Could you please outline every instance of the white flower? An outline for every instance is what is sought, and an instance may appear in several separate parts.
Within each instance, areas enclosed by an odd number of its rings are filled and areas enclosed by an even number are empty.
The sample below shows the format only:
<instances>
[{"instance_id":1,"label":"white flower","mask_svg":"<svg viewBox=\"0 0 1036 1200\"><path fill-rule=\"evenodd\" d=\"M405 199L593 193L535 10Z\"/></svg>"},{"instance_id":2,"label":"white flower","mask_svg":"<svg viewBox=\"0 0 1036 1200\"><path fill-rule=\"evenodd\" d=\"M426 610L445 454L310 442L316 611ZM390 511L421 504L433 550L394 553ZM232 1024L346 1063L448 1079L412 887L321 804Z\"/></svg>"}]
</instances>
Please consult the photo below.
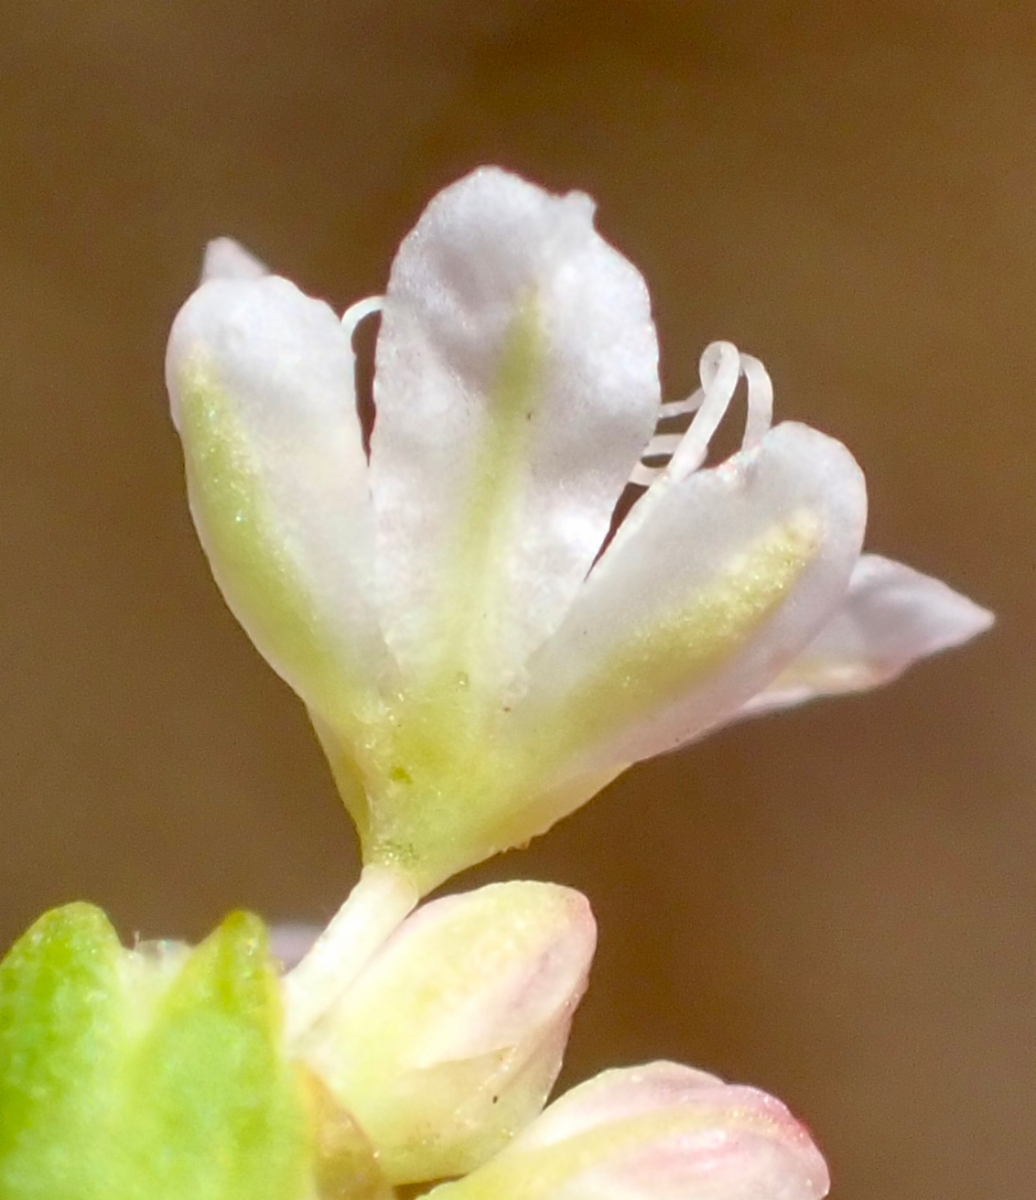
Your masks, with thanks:
<instances>
[{"instance_id":1,"label":"white flower","mask_svg":"<svg viewBox=\"0 0 1036 1200\"><path fill-rule=\"evenodd\" d=\"M539 834L635 761L677 747L742 714L883 682L924 654L965 640L989 625L989 614L937 582L884 560L860 556L867 504L861 471L843 445L801 424L771 425L772 387L761 362L721 342L702 355L700 390L687 401L661 405L650 300L639 272L594 232L589 197L551 195L501 170L478 170L436 197L399 250L384 299L355 305L343 319L224 240L209 247L205 279L177 317L168 348L168 384L184 448L192 512L217 582L260 650L306 702L360 836L366 861L407 872L423 892L470 863ZM374 430L366 453L356 405L351 331L379 306ZM704 466L710 442L744 376L749 409L741 451L717 467ZM631 481L646 490L603 551L618 498ZM691 414L687 432L654 434L658 425Z\"/></svg>"}]
</instances>

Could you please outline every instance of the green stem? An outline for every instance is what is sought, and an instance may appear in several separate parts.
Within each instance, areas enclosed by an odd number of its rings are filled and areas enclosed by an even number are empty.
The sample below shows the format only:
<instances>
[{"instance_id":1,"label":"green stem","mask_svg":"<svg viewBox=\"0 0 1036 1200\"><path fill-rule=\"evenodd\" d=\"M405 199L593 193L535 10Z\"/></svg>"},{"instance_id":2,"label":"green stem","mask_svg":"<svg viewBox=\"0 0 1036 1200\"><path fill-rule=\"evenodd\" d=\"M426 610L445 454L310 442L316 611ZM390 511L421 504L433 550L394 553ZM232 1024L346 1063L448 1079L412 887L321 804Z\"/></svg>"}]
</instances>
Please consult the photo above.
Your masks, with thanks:
<instances>
[{"instance_id":1,"label":"green stem","mask_svg":"<svg viewBox=\"0 0 1036 1200\"><path fill-rule=\"evenodd\" d=\"M322 1017L417 904L419 893L413 881L395 868L372 863L364 868L359 880L342 906L308 953L284 979L286 1035L290 1043L295 1041Z\"/></svg>"}]
</instances>

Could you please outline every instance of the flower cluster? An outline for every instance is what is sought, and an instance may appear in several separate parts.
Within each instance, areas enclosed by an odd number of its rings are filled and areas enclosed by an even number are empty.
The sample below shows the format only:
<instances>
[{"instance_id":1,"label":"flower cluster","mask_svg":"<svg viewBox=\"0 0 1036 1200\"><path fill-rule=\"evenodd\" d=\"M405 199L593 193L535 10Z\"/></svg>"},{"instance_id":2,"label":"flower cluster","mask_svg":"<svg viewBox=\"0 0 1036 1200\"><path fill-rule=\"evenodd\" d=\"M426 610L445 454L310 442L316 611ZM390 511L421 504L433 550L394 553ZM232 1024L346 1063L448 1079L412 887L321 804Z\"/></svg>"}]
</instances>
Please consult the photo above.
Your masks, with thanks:
<instances>
[{"instance_id":1,"label":"flower cluster","mask_svg":"<svg viewBox=\"0 0 1036 1200\"><path fill-rule=\"evenodd\" d=\"M358 302L341 318L226 239L209 245L202 282L174 321L166 372L196 526L220 589L262 653L305 702L361 841L364 872L341 910L291 971L276 973L256 920L233 916L201 947L122 950L102 915L82 905L47 914L0 966L0 1100L14 1116L0 1129L0 1191L16 1200L41 1195L380 1200L400 1185L435 1185L436 1200L577 1200L607 1196L661 1200L815 1200L827 1192L827 1169L809 1137L776 1099L670 1062L607 1072L545 1106L590 967L596 927L581 895L546 883L511 882L418 905L420 899L459 870L543 832L634 762L688 743L729 720L891 680L917 658L965 640L988 626L990 615L936 580L861 550L867 509L863 474L842 444L802 424L773 424L773 386L761 362L723 341L704 350L698 388L685 400L662 402L650 301L640 273L596 233L587 196L553 196L499 169L480 169L436 197L400 247L384 297ZM379 312L371 430L360 420L352 335L359 321ZM709 446L743 381L747 410L740 450L712 465Z\"/></svg>"}]
</instances>

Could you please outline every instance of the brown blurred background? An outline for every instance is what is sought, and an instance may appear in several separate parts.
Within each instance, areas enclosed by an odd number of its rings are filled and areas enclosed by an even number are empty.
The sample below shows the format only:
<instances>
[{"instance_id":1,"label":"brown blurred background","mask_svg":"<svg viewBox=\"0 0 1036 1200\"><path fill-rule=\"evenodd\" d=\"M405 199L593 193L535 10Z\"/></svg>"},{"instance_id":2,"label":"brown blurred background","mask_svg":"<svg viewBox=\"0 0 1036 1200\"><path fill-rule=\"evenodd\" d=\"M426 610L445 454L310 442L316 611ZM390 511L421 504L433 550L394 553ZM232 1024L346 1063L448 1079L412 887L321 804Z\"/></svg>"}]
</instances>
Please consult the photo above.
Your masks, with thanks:
<instances>
[{"instance_id":1,"label":"brown blurred background","mask_svg":"<svg viewBox=\"0 0 1036 1200\"><path fill-rule=\"evenodd\" d=\"M160 376L166 327L194 279L203 240L230 232L290 277L339 306L382 288L393 249L433 191L479 162L500 162L558 190L578 185L598 197L600 226L644 271L654 292L669 395L688 391L702 345L725 336L764 358L777 381L779 411L843 437L869 472L872 546L948 579L1000 613L1000 627L977 645L920 668L892 690L738 727L680 755L639 768L544 841L466 879L521 874L562 880L590 892L603 930L594 985L576 1027L569 1075L662 1055L687 1060L776 1091L814 1126L845 1200L988 1197L1029 1200L1036 1190L1036 1027L1034 999L1036 768L1033 445L1036 434L1036 11L1031 4L652 0L341 0L337 3L205 0L7 0L0 8L0 730L0 943L45 907L80 896L105 904L125 934L201 936L228 907L245 904L277 920L326 918L356 875L354 843L300 706L259 659L222 605L192 534Z\"/></svg>"}]
</instances>

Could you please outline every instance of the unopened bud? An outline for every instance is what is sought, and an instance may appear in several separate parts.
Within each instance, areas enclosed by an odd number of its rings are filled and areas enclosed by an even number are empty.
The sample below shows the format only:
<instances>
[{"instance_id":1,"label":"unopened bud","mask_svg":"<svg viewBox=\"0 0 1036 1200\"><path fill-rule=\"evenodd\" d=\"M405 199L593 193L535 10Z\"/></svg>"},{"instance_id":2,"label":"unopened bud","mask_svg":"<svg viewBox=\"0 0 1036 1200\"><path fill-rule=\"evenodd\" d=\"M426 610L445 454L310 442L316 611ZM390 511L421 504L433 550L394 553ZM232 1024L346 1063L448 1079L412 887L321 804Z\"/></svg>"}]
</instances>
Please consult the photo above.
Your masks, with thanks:
<instances>
[{"instance_id":1,"label":"unopened bud","mask_svg":"<svg viewBox=\"0 0 1036 1200\"><path fill-rule=\"evenodd\" d=\"M466 1178L433 1190L435 1200L606 1200L821 1200L830 1185L826 1166L809 1135L779 1101L753 1088L726 1084L712 1076L674 1063L658 1062L643 1067L608 1071L559 1098L496 1158Z\"/></svg>"},{"instance_id":2,"label":"unopened bud","mask_svg":"<svg viewBox=\"0 0 1036 1200\"><path fill-rule=\"evenodd\" d=\"M542 883L510 882L434 901L407 919L344 994L302 1038L295 1049L359 1123L375 1148L381 1169L393 1184L432 1180L466 1173L484 1162L540 1112L559 1069L573 1012L583 993L595 942L595 925L585 898L576 891Z\"/></svg>"}]
</instances>

